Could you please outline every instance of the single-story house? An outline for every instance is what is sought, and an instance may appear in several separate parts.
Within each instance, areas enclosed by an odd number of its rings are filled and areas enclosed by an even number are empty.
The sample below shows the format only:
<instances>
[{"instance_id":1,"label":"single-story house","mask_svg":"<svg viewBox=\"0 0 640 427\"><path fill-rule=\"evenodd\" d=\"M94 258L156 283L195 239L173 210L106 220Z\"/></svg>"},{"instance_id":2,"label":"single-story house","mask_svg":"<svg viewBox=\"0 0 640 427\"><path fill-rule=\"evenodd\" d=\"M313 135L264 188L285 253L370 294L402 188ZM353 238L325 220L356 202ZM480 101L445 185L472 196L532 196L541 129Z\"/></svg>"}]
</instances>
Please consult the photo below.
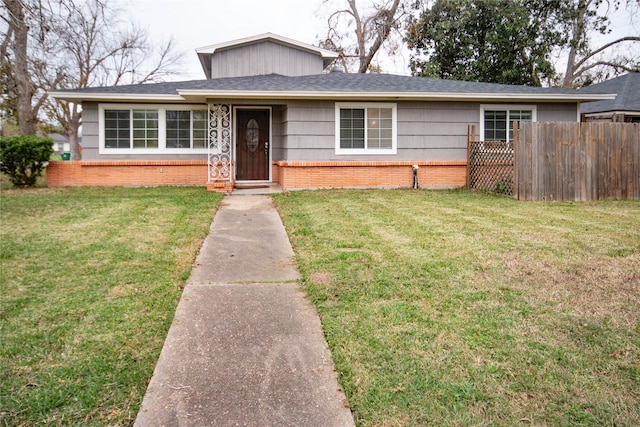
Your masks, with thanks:
<instances>
[{"instance_id":1,"label":"single-story house","mask_svg":"<svg viewBox=\"0 0 640 427\"><path fill-rule=\"evenodd\" d=\"M617 95L615 99L583 103L581 107L582 121L621 122L636 123L640 123L640 72L633 72L596 84L580 89L582 93L614 93Z\"/></svg>"},{"instance_id":2,"label":"single-story house","mask_svg":"<svg viewBox=\"0 0 640 427\"><path fill-rule=\"evenodd\" d=\"M53 141L52 149L53 147L54 152L59 154L64 152L68 152L70 150L70 146L68 138L64 135L57 133L53 133L46 136Z\"/></svg>"},{"instance_id":3,"label":"single-story house","mask_svg":"<svg viewBox=\"0 0 640 427\"><path fill-rule=\"evenodd\" d=\"M475 124L482 140L502 140L512 138L512 120L579 122L581 102L613 99L613 95L581 92L574 90L480 83L382 74L350 74L330 71L336 53L267 32L261 35L196 49L206 77L200 80L66 90L50 93L56 98L83 103L83 160L51 163L47 172L47 184L53 186L86 185L206 185L212 191L231 191L236 184L276 183L285 189L346 187L410 187L413 183L413 165L417 165L420 187L458 187L466 184L468 125Z\"/></svg>"}]
</instances>

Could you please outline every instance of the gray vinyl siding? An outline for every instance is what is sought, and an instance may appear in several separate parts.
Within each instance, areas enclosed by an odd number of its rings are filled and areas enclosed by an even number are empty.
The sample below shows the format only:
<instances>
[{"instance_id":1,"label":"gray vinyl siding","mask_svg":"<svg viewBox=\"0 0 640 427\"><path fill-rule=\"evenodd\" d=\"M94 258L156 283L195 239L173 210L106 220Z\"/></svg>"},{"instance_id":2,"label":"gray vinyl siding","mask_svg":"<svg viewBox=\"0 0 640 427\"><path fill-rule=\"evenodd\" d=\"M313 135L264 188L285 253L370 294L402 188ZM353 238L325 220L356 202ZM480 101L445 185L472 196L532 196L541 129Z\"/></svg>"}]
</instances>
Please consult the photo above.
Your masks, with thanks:
<instances>
[{"instance_id":1,"label":"gray vinyl siding","mask_svg":"<svg viewBox=\"0 0 640 427\"><path fill-rule=\"evenodd\" d=\"M478 133L480 121L480 102L397 102L397 155L335 155L335 101L301 101L289 103L283 115L283 159L293 161L400 160L467 160L467 135L468 125L475 125ZM577 103L539 103L537 107L538 121L577 121Z\"/></svg>"},{"instance_id":2,"label":"gray vinyl siding","mask_svg":"<svg viewBox=\"0 0 640 427\"><path fill-rule=\"evenodd\" d=\"M271 145L271 154L272 160L278 160L283 158L282 139L283 139L282 134L283 123L282 122L283 110L284 110L283 106L272 106L272 116L271 121L272 127L271 132L272 136Z\"/></svg>"},{"instance_id":3,"label":"gray vinyl siding","mask_svg":"<svg viewBox=\"0 0 640 427\"><path fill-rule=\"evenodd\" d=\"M283 116L283 139L282 144L283 160L296 161L307 161L330 160L335 158L335 101L292 101L285 108Z\"/></svg>"},{"instance_id":4,"label":"gray vinyl siding","mask_svg":"<svg viewBox=\"0 0 640 427\"><path fill-rule=\"evenodd\" d=\"M272 136L271 147L273 160L304 161L393 160L466 160L467 136L467 125L474 124L479 133L480 102L397 102L397 155L335 155L335 101L304 101L272 102ZM139 160L206 159L206 154L157 154L99 155L99 123L97 103L87 102L83 104L83 160L108 160L131 159ZM577 103L538 103L537 108L537 121L577 121ZM239 104L261 106L260 102L247 101Z\"/></svg>"},{"instance_id":5,"label":"gray vinyl siding","mask_svg":"<svg viewBox=\"0 0 640 427\"><path fill-rule=\"evenodd\" d=\"M82 107L82 145L83 149L82 158L84 160L98 160L102 158L99 155L99 114L98 103L92 102L83 102Z\"/></svg>"},{"instance_id":6,"label":"gray vinyl siding","mask_svg":"<svg viewBox=\"0 0 640 427\"><path fill-rule=\"evenodd\" d=\"M554 121L565 122L576 122L578 119L578 103L545 103L541 104L538 104L537 113L537 122L550 122Z\"/></svg>"},{"instance_id":7,"label":"gray vinyl siding","mask_svg":"<svg viewBox=\"0 0 640 427\"><path fill-rule=\"evenodd\" d=\"M249 76L264 75L273 73L288 76L299 76L323 73L323 58L317 54L286 46L270 41L266 41L245 46L236 47L231 49L216 51L212 57L212 78Z\"/></svg>"},{"instance_id":8,"label":"gray vinyl siding","mask_svg":"<svg viewBox=\"0 0 640 427\"><path fill-rule=\"evenodd\" d=\"M467 124L478 123L479 105L459 102L406 102L397 104L398 149L396 155L335 155L335 102L329 101L302 101L290 103L283 118L285 135L283 153L289 161L304 161L333 160L337 161L360 160L466 160Z\"/></svg>"},{"instance_id":9,"label":"gray vinyl siding","mask_svg":"<svg viewBox=\"0 0 640 427\"><path fill-rule=\"evenodd\" d=\"M394 159L401 160L466 160L467 138L467 126L478 122L479 116L479 104L462 102L407 102L398 104L398 154Z\"/></svg>"}]
</instances>

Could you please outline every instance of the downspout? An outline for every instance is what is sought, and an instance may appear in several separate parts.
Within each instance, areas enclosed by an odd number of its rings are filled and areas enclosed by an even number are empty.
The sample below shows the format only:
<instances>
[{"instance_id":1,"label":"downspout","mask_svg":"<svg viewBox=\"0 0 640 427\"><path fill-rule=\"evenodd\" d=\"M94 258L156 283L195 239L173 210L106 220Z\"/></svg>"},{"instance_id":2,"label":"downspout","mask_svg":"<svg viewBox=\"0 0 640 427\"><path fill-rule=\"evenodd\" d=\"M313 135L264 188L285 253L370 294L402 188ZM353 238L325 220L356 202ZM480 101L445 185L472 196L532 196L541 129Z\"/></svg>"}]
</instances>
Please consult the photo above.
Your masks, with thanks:
<instances>
[{"instance_id":1,"label":"downspout","mask_svg":"<svg viewBox=\"0 0 640 427\"><path fill-rule=\"evenodd\" d=\"M419 189L417 172L418 172L419 167L418 165L414 165L412 166L413 172L413 189Z\"/></svg>"}]
</instances>

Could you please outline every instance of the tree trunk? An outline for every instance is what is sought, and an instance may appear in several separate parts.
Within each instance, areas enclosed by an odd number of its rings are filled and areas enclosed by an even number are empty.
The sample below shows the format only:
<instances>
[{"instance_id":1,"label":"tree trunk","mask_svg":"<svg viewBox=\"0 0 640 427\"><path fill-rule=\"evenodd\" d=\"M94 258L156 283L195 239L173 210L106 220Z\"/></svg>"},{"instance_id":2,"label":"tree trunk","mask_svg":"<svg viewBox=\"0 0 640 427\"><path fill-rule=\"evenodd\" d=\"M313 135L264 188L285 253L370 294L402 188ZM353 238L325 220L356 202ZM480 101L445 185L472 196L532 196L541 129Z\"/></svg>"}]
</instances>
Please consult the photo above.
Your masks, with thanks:
<instances>
[{"instance_id":1,"label":"tree trunk","mask_svg":"<svg viewBox=\"0 0 640 427\"><path fill-rule=\"evenodd\" d=\"M573 87L576 76L575 73L577 69L576 65L577 61L577 53L585 31L585 17L588 7L588 2L584 0L579 0L576 12L575 20L572 27L572 35L570 43L567 64L562 84L562 87L567 88Z\"/></svg>"},{"instance_id":2,"label":"tree trunk","mask_svg":"<svg viewBox=\"0 0 640 427\"><path fill-rule=\"evenodd\" d=\"M13 31L13 41L12 45L14 65L14 77L18 96L17 109L19 129L20 133L24 135L31 135L35 134L35 126L37 122L37 115L32 106L32 100L35 93L35 90L30 78L27 49L28 45L28 34L29 28L26 23L22 2L18 0L3 0L10 16L10 20L9 24Z\"/></svg>"},{"instance_id":3,"label":"tree trunk","mask_svg":"<svg viewBox=\"0 0 640 427\"><path fill-rule=\"evenodd\" d=\"M390 34L396 18L396 14L400 4L400 0L394 0L390 8L378 10L376 16L372 17L377 23L372 30L372 27L367 30L377 32L373 43L367 52L364 36L365 29L360 18L357 14L357 10L355 4L355 0L349 2L356 17L356 33L358 41L359 51L359 66L358 73L366 73L369 69L371 63L374 57L383 44L388 38Z\"/></svg>"},{"instance_id":4,"label":"tree trunk","mask_svg":"<svg viewBox=\"0 0 640 427\"><path fill-rule=\"evenodd\" d=\"M63 124L67 136L69 141L71 160L82 160L82 149L78 140L79 129L82 123L82 114L79 105L65 101L58 101L59 109L63 113L58 116L58 121Z\"/></svg>"}]
</instances>

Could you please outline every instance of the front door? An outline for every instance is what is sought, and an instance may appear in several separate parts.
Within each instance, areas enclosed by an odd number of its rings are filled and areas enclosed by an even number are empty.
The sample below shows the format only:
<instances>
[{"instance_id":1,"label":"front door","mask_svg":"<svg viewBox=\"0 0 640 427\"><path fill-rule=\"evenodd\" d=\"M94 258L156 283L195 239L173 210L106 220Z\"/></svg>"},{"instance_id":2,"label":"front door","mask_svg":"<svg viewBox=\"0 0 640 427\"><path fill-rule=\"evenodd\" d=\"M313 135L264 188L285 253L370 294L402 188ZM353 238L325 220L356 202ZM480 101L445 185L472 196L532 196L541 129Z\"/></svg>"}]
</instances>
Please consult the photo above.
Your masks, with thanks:
<instances>
[{"instance_id":1,"label":"front door","mask_svg":"<svg viewBox=\"0 0 640 427\"><path fill-rule=\"evenodd\" d=\"M265 109L238 109L236 112L236 181L268 181L270 176L269 172L270 164L270 143L269 139L270 135L270 111Z\"/></svg>"}]
</instances>

